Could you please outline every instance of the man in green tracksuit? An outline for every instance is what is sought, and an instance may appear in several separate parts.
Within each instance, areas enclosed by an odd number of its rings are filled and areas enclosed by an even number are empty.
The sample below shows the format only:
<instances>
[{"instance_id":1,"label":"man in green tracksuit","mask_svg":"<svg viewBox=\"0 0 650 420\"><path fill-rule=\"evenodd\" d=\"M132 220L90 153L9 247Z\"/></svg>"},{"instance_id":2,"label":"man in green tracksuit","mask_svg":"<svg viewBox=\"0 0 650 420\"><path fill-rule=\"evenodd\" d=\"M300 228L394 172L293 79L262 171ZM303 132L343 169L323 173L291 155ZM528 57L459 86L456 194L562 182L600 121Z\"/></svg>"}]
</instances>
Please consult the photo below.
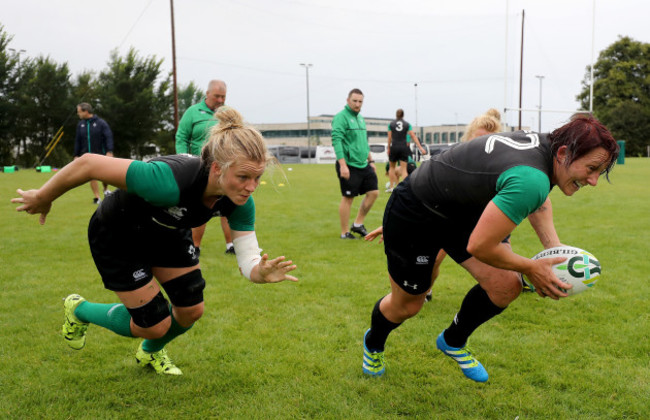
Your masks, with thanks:
<instances>
[{"instance_id":1,"label":"man in green tracksuit","mask_svg":"<svg viewBox=\"0 0 650 420\"><path fill-rule=\"evenodd\" d=\"M205 100L189 107L183 115L180 121L176 136L176 153L181 154L189 154L197 156L201 156L201 150L208 137L210 128L219 122L214 116L215 111L221 106L225 104L227 89L225 82L218 80L211 80L207 88ZM231 255L235 253L230 229L226 217L221 217L221 226L224 233L226 244L226 253ZM195 247L200 250L201 241L204 234L206 225L191 229Z\"/></svg>"},{"instance_id":2,"label":"man in green tracksuit","mask_svg":"<svg viewBox=\"0 0 650 420\"><path fill-rule=\"evenodd\" d=\"M341 239L355 239L351 232L357 233L363 238L368 234L363 223L365 218L378 196L378 184L375 165L371 155L368 143L365 121L359 113L363 102L364 94L358 89L352 89L349 94L345 108L335 116L332 122L332 144L337 158L336 171L339 179L342 198L339 209L341 229ZM365 194L353 225L348 229L350 212L354 197Z\"/></svg>"}]
</instances>

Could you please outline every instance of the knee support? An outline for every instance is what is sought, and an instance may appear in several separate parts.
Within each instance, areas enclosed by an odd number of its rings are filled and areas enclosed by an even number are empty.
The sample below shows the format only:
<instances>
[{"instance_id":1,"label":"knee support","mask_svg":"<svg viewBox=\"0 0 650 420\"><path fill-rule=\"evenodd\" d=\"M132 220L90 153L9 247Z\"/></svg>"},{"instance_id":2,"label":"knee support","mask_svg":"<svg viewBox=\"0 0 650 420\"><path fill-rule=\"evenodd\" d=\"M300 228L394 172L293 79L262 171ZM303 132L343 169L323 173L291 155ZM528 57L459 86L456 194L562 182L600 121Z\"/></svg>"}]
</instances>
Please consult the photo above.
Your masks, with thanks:
<instances>
[{"instance_id":1,"label":"knee support","mask_svg":"<svg viewBox=\"0 0 650 420\"><path fill-rule=\"evenodd\" d=\"M137 308L127 308L134 323L140 327L147 328L154 326L169 316L170 316L170 309L167 301L160 291L153 299L144 305Z\"/></svg>"},{"instance_id":2,"label":"knee support","mask_svg":"<svg viewBox=\"0 0 650 420\"><path fill-rule=\"evenodd\" d=\"M162 284L164 289L173 305L180 307L189 307L203 302L203 290L205 287L205 281L202 276L200 269L197 269Z\"/></svg>"}]
</instances>

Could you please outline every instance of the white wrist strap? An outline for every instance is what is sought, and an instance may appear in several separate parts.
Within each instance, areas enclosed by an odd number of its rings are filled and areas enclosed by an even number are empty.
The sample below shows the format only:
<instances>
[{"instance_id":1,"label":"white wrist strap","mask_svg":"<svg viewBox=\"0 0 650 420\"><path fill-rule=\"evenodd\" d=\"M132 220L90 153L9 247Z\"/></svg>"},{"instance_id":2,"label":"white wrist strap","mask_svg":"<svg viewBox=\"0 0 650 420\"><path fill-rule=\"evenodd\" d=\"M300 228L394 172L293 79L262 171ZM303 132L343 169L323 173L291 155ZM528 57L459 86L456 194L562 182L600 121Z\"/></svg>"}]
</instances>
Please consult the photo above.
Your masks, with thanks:
<instances>
[{"instance_id":1,"label":"white wrist strap","mask_svg":"<svg viewBox=\"0 0 650 420\"><path fill-rule=\"evenodd\" d=\"M247 279L251 280L251 271L261 260L260 254L262 250L259 247L255 232L242 236L238 237L233 240L237 261L241 272Z\"/></svg>"}]
</instances>

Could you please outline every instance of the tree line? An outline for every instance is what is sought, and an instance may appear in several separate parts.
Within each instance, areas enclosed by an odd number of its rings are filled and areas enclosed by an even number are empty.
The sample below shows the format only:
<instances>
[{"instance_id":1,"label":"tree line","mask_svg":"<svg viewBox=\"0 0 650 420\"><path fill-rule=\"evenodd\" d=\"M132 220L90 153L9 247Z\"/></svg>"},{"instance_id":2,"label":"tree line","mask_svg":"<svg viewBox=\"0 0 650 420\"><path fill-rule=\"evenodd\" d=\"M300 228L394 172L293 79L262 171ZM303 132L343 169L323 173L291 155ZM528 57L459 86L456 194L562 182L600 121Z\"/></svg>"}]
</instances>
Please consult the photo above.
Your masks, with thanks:
<instances>
[{"instance_id":1,"label":"tree line","mask_svg":"<svg viewBox=\"0 0 650 420\"><path fill-rule=\"evenodd\" d=\"M73 77L66 63L57 63L49 57L25 57L8 47L13 39L0 23L0 166L17 165L30 168L40 163L61 129L64 134L47 159L46 165L63 166L72 159L75 131L77 122L76 105L81 102L89 102L97 114L108 122L115 136L115 156L140 158L157 149L162 154L174 154L174 123L172 74L163 74L161 67L163 60L154 56L142 57L132 48L122 57L115 51L111 52L106 68L98 72L87 70ZM639 42L627 37L620 38L600 53L594 69L593 105L594 115L606 125L617 139L626 141L626 156L644 156L648 151L650 128L650 44ZM191 82L178 88L179 116L191 105L201 99L204 91ZM587 66L580 93L576 97L584 109L589 109L590 67Z\"/></svg>"},{"instance_id":2,"label":"tree line","mask_svg":"<svg viewBox=\"0 0 650 420\"><path fill-rule=\"evenodd\" d=\"M72 160L77 119L76 110L77 103L86 102L92 105L95 113L108 122L115 137L115 156L140 158L156 149L165 154L174 154L174 119L172 74L163 74L161 67L163 60L155 57L142 57L132 48L122 57L115 51L111 52L106 68L98 72L89 71L73 76L66 63L57 63L49 57L29 58L9 48L12 38L0 24L0 166L17 165L30 168L41 162L61 128L64 133L45 163L54 166L63 166ZM201 99L204 91L192 82L178 89L178 106L180 115L191 105Z\"/></svg>"},{"instance_id":3,"label":"tree line","mask_svg":"<svg viewBox=\"0 0 650 420\"><path fill-rule=\"evenodd\" d=\"M609 128L616 139L625 141L625 151L627 156L646 156L650 145L650 44L637 41L627 37L619 36L619 39L600 53L597 61L594 65L593 107L594 115ZM587 67L585 76L582 83L582 90L577 99L584 109L589 109L590 67Z\"/></svg>"}]
</instances>

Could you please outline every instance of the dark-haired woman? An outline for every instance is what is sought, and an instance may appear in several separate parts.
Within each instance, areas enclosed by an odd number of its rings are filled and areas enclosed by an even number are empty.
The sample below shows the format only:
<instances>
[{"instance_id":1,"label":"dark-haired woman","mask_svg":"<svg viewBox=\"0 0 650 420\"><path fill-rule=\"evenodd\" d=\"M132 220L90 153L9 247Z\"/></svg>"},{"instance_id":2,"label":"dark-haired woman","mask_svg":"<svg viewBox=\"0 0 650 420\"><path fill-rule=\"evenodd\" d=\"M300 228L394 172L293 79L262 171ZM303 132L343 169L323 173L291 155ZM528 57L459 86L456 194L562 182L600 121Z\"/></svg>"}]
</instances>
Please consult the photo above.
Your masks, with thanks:
<instances>
[{"instance_id":1,"label":"dark-haired woman","mask_svg":"<svg viewBox=\"0 0 650 420\"><path fill-rule=\"evenodd\" d=\"M488 135L457 145L425 162L395 189L387 204L383 222L383 231L391 292L376 303L371 315L371 327L364 336L363 372L379 377L385 370L384 348L388 335L404 321L416 315L423 305L438 250L443 249L479 282L466 295L458 312L449 327L438 335L436 342L438 349L455 360L468 378L480 382L488 381L487 371L466 348L467 340L475 329L503 311L521 293L522 285L517 273L523 273L533 284L540 295L556 299L567 296L561 289L571 288L552 273L551 265L561 262L563 258L532 260L516 254L503 241L524 218L528 217L542 243L548 245L550 236L556 236L548 193L555 186L569 197L586 185L595 186L601 174L609 174L618 156L618 145L608 130L594 118L588 117L574 120L546 135L521 131Z\"/></svg>"}]
</instances>

